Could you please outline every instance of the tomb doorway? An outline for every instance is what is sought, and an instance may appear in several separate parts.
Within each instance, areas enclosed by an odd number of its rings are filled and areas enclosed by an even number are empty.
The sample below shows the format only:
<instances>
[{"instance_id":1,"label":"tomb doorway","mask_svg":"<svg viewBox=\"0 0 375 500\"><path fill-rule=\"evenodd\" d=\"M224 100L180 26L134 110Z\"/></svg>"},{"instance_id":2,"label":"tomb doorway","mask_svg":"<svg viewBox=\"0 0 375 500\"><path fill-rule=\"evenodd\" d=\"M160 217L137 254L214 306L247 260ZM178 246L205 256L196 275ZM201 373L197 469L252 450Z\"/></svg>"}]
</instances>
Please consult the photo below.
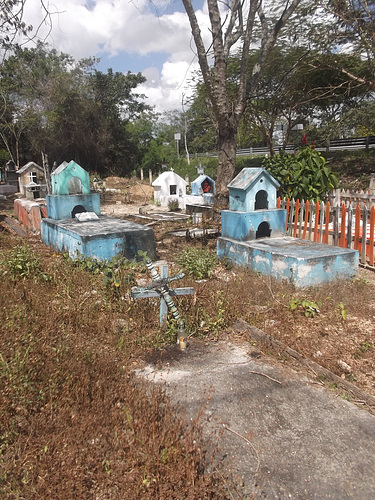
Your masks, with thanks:
<instances>
[{"instance_id":1,"label":"tomb doorway","mask_svg":"<svg viewBox=\"0 0 375 500\"><path fill-rule=\"evenodd\" d=\"M263 190L261 190L257 192L255 198L255 210L268 209L268 195L267 191Z\"/></svg>"}]
</instances>

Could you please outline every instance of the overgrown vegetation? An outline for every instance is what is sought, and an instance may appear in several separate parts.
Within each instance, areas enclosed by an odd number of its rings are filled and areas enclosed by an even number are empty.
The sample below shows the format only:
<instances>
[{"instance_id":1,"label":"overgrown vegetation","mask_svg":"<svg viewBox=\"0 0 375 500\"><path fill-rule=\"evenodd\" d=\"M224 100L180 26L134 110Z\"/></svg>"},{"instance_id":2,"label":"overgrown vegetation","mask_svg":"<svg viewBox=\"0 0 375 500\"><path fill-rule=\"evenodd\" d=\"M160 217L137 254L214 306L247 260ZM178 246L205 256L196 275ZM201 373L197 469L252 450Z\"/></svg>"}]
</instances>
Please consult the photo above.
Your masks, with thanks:
<instances>
[{"instance_id":1,"label":"overgrown vegetation","mask_svg":"<svg viewBox=\"0 0 375 500\"><path fill-rule=\"evenodd\" d=\"M187 248L177 257L176 261L178 265L182 266L183 270L197 279L202 279L210 277L214 268L217 263L217 259L216 254L209 250L204 248L190 247L192 248Z\"/></svg>"},{"instance_id":2,"label":"overgrown vegetation","mask_svg":"<svg viewBox=\"0 0 375 500\"><path fill-rule=\"evenodd\" d=\"M7 498L88 498L92 496L111 499L168 498L225 498L226 494L213 476L204 473L204 464L210 461L203 448L196 445L201 439L198 421L186 426L167 401L161 389L151 389L142 385L131 372L135 359L150 348L158 332L158 313L145 301L131 303L128 297L113 301L111 292L103 281L101 272L87 272L89 266L72 262L39 245L39 249L27 248L28 262L38 261L38 269L53 279L35 282L31 272L15 280L6 272L0 283L1 304L0 313L0 391L2 395L0 402L0 496ZM12 254L21 244L9 236L0 238L0 249L6 255ZM2 272L7 265L5 258L1 265ZM134 267L127 270L132 275Z\"/></svg>"},{"instance_id":3,"label":"overgrown vegetation","mask_svg":"<svg viewBox=\"0 0 375 500\"><path fill-rule=\"evenodd\" d=\"M122 256L116 256L110 260L100 260L90 257L80 256L73 260L73 265L85 271L95 274L99 274L102 278L105 285L112 293L118 296L122 293L126 293L132 285L134 285L137 274L146 272L145 260L147 257L147 252L139 250L136 258L130 260ZM64 254L65 259L70 260L69 254Z\"/></svg>"},{"instance_id":4,"label":"overgrown vegetation","mask_svg":"<svg viewBox=\"0 0 375 500\"><path fill-rule=\"evenodd\" d=\"M144 499L185 498L198 499L231 498L231 492L215 474L208 474L206 467L211 458L201 434L199 420L186 425L161 391L144 386L132 373L139 362L167 344L175 345L176 325L171 319L165 332L159 326L159 299L130 300L129 288L141 279L143 283L151 280L141 264L122 263L119 282L121 293L115 295L104 279L103 269L88 259L75 262L51 251L37 240L29 239L23 262L37 262L36 274L43 273L51 279L34 281L33 273L13 276L10 272L3 274L17 249L25 247L23 241L4 233L0 238L1 263L0 350L0 493L5 498L79 498ZM209 240L204 248L196 241L168 247L171 276L182 267L186 273L178 286L194 286L196 297L176 297L176 305L186 325L187 338L204 338L207 342L222 339L238 340L238 332L230 330L236 319L242 318L311 359L319 352L319 363L340 375L337 359L343 360L352 367L351 377L357 385L370 393L374 392L373 360L375 340L371 318L375 301L374 288L368 280L360 279L298 291L294 287L215 260L215 241Z\"/></svg>"},{"instance_id":5,"label":"overgrown vegetation","mask_svg":"<svg viewBox=\"0 0 375 500\"><path fill-rule=\"evenodd\" d=\"M327 193L338 187L338 181L337 176L331 169L323 155L312 146L303 145L296 151L295 155L283 154L278 154L271 158L265 159L262 165L280 184L279 194L283 197L305 200L323 200Z\"/></svg>"}]
</instances>

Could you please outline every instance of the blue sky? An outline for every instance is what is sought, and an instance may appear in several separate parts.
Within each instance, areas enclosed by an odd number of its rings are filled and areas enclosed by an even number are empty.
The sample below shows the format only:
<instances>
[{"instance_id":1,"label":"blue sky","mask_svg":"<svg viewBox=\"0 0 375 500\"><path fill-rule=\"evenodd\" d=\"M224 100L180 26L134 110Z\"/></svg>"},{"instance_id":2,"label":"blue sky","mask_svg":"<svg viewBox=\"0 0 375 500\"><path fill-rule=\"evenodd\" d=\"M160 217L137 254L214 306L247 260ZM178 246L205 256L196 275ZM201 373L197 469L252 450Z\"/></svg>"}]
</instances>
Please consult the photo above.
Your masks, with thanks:
<instances>
[{"instance_id":1,"label":"blue sky","mask_svg":"<svg viewBox=\"0 0 375 500\"><path fill-rule=\"evenodd\" d=\"M181 1L156 0L152 1L148 0L59 0L56 4L49 2L49 10L52 14L50 26L46 23L41 27L40 36L47 36L46 40L54 49L70 54L76 59L94 56L101 59L97 68L104 72L110 67L115 71L126 72L142 72L147 79L146 83L137 88L137 92L145 94L148 98L146 102L160 112L175 109L181 109L182 94L189 94L187 82L190 73L198 68L189 24ZM25 11L25 21L38 27L41 17L40 0L27 0ZM206 4L201 0L194 2L197 16L202 27L203 36L209 36Z\"/></svg>"}]
</instances>

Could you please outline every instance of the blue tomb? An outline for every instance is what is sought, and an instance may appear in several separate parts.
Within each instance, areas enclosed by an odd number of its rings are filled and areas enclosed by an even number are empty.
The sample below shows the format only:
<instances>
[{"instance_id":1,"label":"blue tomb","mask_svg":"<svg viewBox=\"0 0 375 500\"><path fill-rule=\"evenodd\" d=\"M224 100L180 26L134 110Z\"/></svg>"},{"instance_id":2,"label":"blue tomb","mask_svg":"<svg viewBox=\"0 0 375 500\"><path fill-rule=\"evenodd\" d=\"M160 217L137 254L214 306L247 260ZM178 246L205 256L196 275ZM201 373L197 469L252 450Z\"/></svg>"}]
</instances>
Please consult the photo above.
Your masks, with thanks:
<instances>
[{"instance_id":1,"label":"blue tomb","mask_svg":"<svg viewBox=\"0 0 375 500\"><path fill-rule=\"evenodd\" d=\"M101 260L111 260L114 256L121 255L130 260L137 257L138 251L146 252L150 259L156 259L156 245L154 233L151 228L138 224L120 219L100 215L100 193L90 193L89 174L75 162L63 163L51 174L52 188L52 194L46 197L48 217L41 220L41 238L44 243L58 251L67 252L72 259L81 256L95 258Z\"/></svg>"},{"instance_id":2,"label":"blue tomb","mask_svg":"<svg viewBox=\"0 0 375 500\"><path fill-rule=\"evenodd\" d=\"M217 244L217 254L219 258L226 258L238 265L250 268L262 274L271 276L279 280L287 280L299 287L304 287L328 282L338 278L349 278L357 274L359 259L358 251L341 248L290 237L285 235L286 221L286 210L277 209L277 193L278 183L264 168L244 168L228 186L229 190L229 210L222 211L222 232Z\"/></svg>"}]
</instances>

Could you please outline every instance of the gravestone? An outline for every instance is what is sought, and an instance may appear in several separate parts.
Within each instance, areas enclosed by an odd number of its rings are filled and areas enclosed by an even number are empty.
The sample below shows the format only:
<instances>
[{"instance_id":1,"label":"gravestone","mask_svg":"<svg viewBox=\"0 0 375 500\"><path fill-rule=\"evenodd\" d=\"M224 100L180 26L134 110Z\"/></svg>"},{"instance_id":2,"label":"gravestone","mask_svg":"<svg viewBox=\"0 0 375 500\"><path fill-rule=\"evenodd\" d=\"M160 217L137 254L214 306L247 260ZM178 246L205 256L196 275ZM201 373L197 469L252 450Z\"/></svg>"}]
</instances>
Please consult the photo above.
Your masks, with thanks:
<instances>
[{"instance_id":1,"label":"gravestone","mask_svg":"<svg viewBox=\"0 0 375 500\"><path fill-rule=\"evenodd\" d=\"M244 168L228 186L229 190L229 210L222 210L222 231L217 243L217 254L220 259L225 258L240 266L248 267L262 274L267 275L279 280L286 280L299 287L311 286L331 281L338 278L351 278L357 274L359 258L358 251L331 246L286 236L286 210L277 209L277 191L278 183L268 172L261 168Z\"/></svg>"},{"instance_id":2,"label":"gravestone","mask_svg":"<svg viewBox=\"0 0 375 500\"><path fill-rule=\"evenodd\" d=\"M90 191L89 174L79 165L73 161L63 163L51 174L53 195L46 195L48 218L43 219L41 223L41 236L44 243L58 251L67 252L72 259L81 256L95 258L101 260L111 260L114 256L121 255L129 259L139 258L138 251L146 252L151 259L156 258L156 245L154 232L151 228L125 220L101 216L100 211L100 193Z\"/></svg>"}]
</instances>

